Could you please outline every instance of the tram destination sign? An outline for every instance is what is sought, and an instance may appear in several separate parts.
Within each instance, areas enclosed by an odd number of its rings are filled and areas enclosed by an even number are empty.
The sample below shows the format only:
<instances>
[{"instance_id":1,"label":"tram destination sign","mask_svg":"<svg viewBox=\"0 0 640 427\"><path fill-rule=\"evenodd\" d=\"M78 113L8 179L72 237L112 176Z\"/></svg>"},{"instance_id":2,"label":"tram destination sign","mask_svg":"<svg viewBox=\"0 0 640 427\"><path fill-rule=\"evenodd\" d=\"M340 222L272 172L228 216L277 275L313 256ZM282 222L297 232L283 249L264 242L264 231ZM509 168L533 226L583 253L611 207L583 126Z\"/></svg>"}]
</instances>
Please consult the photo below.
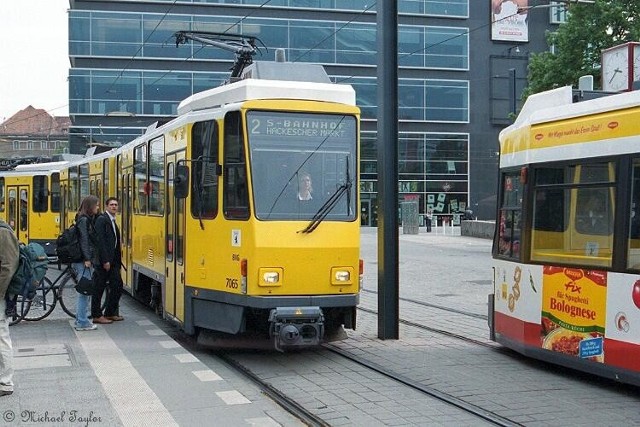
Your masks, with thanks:
<instances>
[{"instance_id":1,"label":"tram destination sign","mask_svg":"<svg viewBox=\"0 0 640 427\"><path fill-rule=\"evenodd\" d=\"M286 138L325 139L329 138L335 142L353 143L355 136L355 121L354 116L317 114L251 112L247 114L249 135L257 139Z\"/></svg>"}]
</instances>

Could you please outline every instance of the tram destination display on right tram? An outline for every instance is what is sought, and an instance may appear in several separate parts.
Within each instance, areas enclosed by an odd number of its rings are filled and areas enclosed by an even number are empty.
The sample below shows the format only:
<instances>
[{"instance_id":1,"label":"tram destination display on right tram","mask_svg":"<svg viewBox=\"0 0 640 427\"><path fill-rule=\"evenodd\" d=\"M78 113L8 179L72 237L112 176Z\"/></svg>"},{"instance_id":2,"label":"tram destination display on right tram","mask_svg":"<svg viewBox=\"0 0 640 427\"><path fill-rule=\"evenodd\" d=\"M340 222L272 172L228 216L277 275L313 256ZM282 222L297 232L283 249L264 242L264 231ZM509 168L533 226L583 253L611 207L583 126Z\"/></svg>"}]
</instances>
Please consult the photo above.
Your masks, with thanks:
<instances>
[{"instance_id":1,"label":"tram destination display on right tram","mask_svg":"<svg viewBox=\"0 0 640 427\"><path fill-rule=\"evenodd\" d=\"M514 123L500 132L500 170L496 229L493 246L494 291L489 296L489 325L492 339L527 356L640 386L640 91L617 94L575 103L572 87L564 87L530 96Z\"/></svg>"}]
</instances>

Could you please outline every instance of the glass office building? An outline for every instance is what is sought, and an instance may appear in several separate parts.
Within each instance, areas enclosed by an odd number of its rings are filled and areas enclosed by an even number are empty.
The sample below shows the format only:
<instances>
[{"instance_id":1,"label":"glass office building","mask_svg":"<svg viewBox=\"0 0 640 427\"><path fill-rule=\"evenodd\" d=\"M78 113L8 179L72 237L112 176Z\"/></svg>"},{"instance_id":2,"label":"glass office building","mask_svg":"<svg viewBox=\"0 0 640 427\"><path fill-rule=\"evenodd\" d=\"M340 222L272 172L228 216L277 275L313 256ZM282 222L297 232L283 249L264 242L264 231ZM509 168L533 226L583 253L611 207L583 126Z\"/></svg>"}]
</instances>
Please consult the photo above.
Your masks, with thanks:
<instances>
[{"instance_id":1,"label":"glass office building","mask_svg":"<svg viewBox=\"0 0 640 427\"><path fill-rule=\"evenodd\" d=\"M267 47L255 60L272 60L276 48L285 48L287 61L321 63L335 82L352 84L363 117L361 174L362 218L365 225L376 225L377 188L376 87L376 2L356 0L259 0L71 1L69 16L69 107L72 124L70 131L72 151L83 152L87 144L120 145L141 134L152 122L169 120L175 116L179 101L195 93L219 85L227 79L234 56L232 52L192 43L176 46L174 32L182 30L210 31L255 36ZM489 36L490 0L399 0L398 34L399 94L399 200L417 200L422 216L431 208L436 216L452 218L454 213L470 208L481 216L492 217L497 171L497 133L508 121L508 103L502 83L507 76L505 64L482 60L482 56L512 58L522 71L523 61L500 52L510 46L493 43Z\"/></svg>"}]
</instances>

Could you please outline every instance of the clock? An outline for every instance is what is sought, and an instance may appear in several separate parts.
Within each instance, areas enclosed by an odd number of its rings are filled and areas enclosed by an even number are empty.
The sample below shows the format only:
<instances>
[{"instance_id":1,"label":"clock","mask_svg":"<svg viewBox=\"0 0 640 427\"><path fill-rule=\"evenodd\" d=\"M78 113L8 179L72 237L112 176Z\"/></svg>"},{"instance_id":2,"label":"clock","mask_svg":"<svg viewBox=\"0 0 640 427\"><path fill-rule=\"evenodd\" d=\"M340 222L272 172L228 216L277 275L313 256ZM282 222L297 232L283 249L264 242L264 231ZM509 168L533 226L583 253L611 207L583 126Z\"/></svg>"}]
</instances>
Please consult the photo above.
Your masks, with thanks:
<instances>
[{"instance_id":1,"label":"clock","mask_svg":"<svg viewBox=\"0 0 640 427\"><path fill-rule=\"evenodd\" d=\"M602 52L602 89L605 91L622 91L629 90L631 86L630 81L630 68L632 71L632 65L629 60L630 56L630 50L631 46L629 43L613 47Z\"/></svg>"}]
</instances>

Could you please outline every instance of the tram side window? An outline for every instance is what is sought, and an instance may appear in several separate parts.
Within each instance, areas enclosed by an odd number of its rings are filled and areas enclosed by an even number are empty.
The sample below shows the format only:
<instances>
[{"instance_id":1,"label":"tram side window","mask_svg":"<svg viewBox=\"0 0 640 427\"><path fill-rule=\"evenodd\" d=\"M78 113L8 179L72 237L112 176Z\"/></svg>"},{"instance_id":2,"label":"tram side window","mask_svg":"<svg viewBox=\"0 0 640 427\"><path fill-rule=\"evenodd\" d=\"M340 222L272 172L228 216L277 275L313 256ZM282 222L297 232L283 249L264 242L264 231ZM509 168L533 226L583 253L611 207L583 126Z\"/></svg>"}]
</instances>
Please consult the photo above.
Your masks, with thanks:
<instances>
[{"instance_id":1,"label":"tram side window","mask_svg":"<svg viewBox=\"0 0 640 427\"><path fill-rule=\"evenodd\" d=\"M19 227L21 231L28 231L28 212L29 214L28 205L28 194L27 190L22 189L24 190L20 190L20 208L19 212L20 218L20 227Z\"/></svg>"},{"instance_id":2,"label":"tram side window","mask_svg":"<svg viewBox=\"0 0 640 427\"><path fill-rule=\"evenodd\" d=\"M134 171L135 175L134 186L134 193L135 197L134 204L134 213L139 214L146 214L147 210L147 188L146 184L147 178L147 156L146 145L142 144L134 149Z\"/></svg>"},{"instance_id":3,"label":"tram side window","mask_svg":"<svg viewBox=\"0 0 640 427\"><path fill-rule=\"evenodd\" d=\"M0 177L0 212L4 212L5 210L5 179L2 177Z\"/></svg>"},{"instance_id":4,"label":"tram side window","mask_svg":"<svg viewBox=\"0 0 640 427\"><path fill-rule=\"evenodd\" d=\"M105 198L113 196L113 194L110 194L109 183L109 159L104 159L102 166L102 172L101 177L102 185L100 189L101 193Z\"/></svg>"},{"instance_id":5,"label":"tram side window","mask_svg":"<svg viewBox=\"0 0 640 427\"><path fill-rule=\"evenodd\" d=\"M52 173L51 178L51 194L50 192L51 200L51 212L60 212L61 203L60 198L61 198L60 183L60 174L56 172L57 173Z\"/></svg>"},{"instance_id":6,"label":"tram side window","mask_svg":"<svg viewBox=\"0 0 640 427\"><path fill-rule=\"evenodd\" d=\"M164 193L165 189L164 174L164 137L162 136L150 142L149 147L149 179L147 183L147 191L149 199L149 213L156 215L164 215Z\"/></svg>"},{"instance_id":7,"label":"tram side window","mask_svg":"<svg viewBox=\"0 0 640 427\"><path fill-rule=\"evenodd\" d=\"M520 250L522 203L522 187L520 181L520 177L519 173L508 173L503 175L502 188L502 201L499 214L498 231L498 255L504 257L516 259L520 257Z\"/></svg>"},{"instance_id":8,"label":"tram side window","mask_svg":"<svg viewBox=\"0 0 640 427\"><path fill-rule=\"evenodd\" d=\"M225 217L232 219L246 219L249 217L248 196L246 166L244 148L244 142L242 136L241 120L239 112L230 112L225 116L224 125L224 191L223 206Z\"/></svg>"},{"instance_id":9,"label":"tram side window","mask_svg":"<svg viewBox=\"0 0 640 427\"><path fill-rule=\"evenodd\" d=\"M535 261L582 266L606 267L611 265L613 246L613 229L615 198L615 169L612 162L599 162L573 165L547 166L535 169L533 218L533 227L531 235L531 259Z\"/></svg>"},{"instance_id":10,"label":"tram side window","mask_svg":"<svg viewBox=\"0 0 640 427\"><path fill-rule=\"evenodd\" d=\"M191 184L192 186L191 213L194 217L201 218L213 218L217 215L218 203L218 177L217 173L218 157L218 129L217 122L213 120L212 121L200 122L194 124L192 131L192 159L193 171Z\"/></svg>"},{"instance_id":11,"label":"tram side window","mask_svg":"<svg viewBox=\"0 0 640 427\"><path fill-rule=\"evenodd\" d=\"M7 222L15 231L17 220L17 190L11 187L8 191L8 211Z\"/></svg>"},{"instance_id":12,"label":"tram side window","mask_svg":"<svg viewBox=\"0 0 640 427\"><path fill-rule=\"evenodd\" d=\"M48 209L48 177L43 175L38 175L33 177L33 212L46 212Z\"/></svg>"},{"instance_id":13,"label":"tram side window","mask_svg":"<svg viewBox=\"0 0 640 427\"><path fill-rule=\"evenodd\" d=\"M634 159L631 180L632 185L631 190L631 197L630 226L628 240L628 251L627 268L636 270L640 270L640 159Z\"/></svg>"}]
</instances>

